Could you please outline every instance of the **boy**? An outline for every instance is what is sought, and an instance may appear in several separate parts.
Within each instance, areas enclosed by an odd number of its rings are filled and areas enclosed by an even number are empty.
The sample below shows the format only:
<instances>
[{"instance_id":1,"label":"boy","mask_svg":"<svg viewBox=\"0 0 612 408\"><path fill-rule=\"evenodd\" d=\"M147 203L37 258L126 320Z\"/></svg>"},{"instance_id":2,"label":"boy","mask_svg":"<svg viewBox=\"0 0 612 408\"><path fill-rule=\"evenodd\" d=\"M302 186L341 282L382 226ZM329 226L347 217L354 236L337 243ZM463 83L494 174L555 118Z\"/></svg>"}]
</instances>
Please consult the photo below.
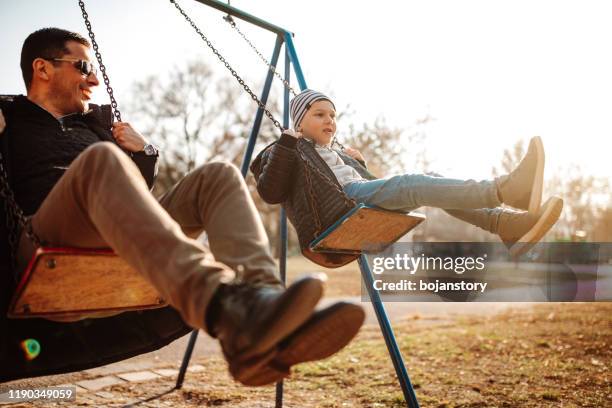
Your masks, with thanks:
<instances>
[{"instance_id":1,"label":"boy","mask_svg":"<svg viewBox=\"0 0 612 408\"><path fill-rule=\"evenodd\" d=\"M305 219L313 213L325 213L326 208L302 205L298 202L307 198L302 190L308 190L316 176L329 176L349 199L386 209L408 212L422 206L440 207L455 217L498 235L514 256L521 255L545 235L559 218L564 203L559 197L553 197L541 206L544 165L544 149L539 137L532 138L527 153L515 170L509 174L492 180L475 181L454 179L420 174L405 174L379 179L370 174L365 167L365 160L358 150L348 148L343 152L333 149L331 144L336 131L336 109L330 98L315 90L304 90L291 101L290 112L295 131L291 130L284 132L279 141L266 148L255 160L252 169L256 177L258 190L264 200L271 203L284 203L290 218L298 230L303 250L313 234L312 228L305 234L300 234L300 224L309 229ZM513 210L499 207L502 203L517 209ZM317 201L325 199L325 195L317 195Z\"/></svg>"}]
</instances>

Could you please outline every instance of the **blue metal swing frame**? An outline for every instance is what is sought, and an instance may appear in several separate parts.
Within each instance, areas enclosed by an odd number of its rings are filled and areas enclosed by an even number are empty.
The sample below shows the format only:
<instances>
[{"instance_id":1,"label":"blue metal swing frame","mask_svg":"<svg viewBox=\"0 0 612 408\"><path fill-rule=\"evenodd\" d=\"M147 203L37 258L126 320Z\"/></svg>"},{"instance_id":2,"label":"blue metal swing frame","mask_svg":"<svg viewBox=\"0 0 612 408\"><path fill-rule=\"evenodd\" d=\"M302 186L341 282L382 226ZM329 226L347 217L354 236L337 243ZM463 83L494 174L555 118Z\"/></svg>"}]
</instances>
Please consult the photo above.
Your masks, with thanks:
<instances>
[{"instance_id":1,"label":"blue metal swing frame","mask_svg":"<svg viewBox=\"0 0 612 408\"><path fill-rule=\"evenodd\" d=\"M366 256L361 254L358 261L362 277L372 303L407 405L410 408L418 408L419 406L414 389L411 383L390 322L379 294L373 287L373 276ZM203 4L260 27L277 35L270 65L276 67L278 62L283 42L285 46L285 64L284 75L286 82L290 81L290 73L292 65L300 90L308 89L293 42L293 34L287 30L269 23L243 11L215 0L195 0ZM264 114L260 107L257 111L246 149L243 158L241 168L242 176L246 177L252 157ZM286 276L287 234L287 221L284 208L281 212L280 228L281 242L280 275L281 279L285 284ZM198 335L198 330L194 330L191 334L183 359L178 376L175 388L180 389L184 381L186 372ZM267 103L273 79L273 72L267 68L266 80L260 98L263 103ZM283 102L284 109L283 116L283 126L288 129L289 123L289 89L285 86ZM279 382L276 387L276 407L280 408L283 404L283 383Z\"/></svg>"}]
</instances>

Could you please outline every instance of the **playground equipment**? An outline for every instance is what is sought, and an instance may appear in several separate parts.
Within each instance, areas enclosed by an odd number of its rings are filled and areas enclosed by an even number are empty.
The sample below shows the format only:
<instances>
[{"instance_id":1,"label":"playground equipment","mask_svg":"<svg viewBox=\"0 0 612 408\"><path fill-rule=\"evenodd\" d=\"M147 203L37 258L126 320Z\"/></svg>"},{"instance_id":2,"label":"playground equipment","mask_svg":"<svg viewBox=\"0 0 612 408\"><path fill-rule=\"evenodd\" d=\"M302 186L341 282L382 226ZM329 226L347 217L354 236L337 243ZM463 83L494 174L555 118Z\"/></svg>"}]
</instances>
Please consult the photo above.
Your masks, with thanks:
<instances>
[{"instance_id":1,"label":"playground equipment","mask_svg":"<svg viewBox=\"0 0 612 408\"><path fill-rule=\"evenodd\" d=\"M0 195L5 204L9 243L14 254L18 243L17 230L24 230L36 249L25 273L20 276L7 315L12 318L2 321L2 327L11 332L11 341L24 339L15 346L27 351L26 359L15 359L13 368L0 376L1 380L71 371L108 363L158 348L186 333L188 329L173 310L169 308L150 285L110 250L95 250L79 248L49 248L41 244L15 201L4 159L0 153ZM195 0L227 14L225 18L267 65L267 75L260 97L254 93L175 0L169 0L257 104L258 108L240 169L246 177L264 113L281 132L289 126L289 92L296 92L290 87L291 67L302 90L307 87L290 32L221 2L213 0ZM333 224L329 226L310 244L312 252L347 254L358 260L363 280L371 300L408 407L419 406L383 304L377 291L373 289L373 276L363 249L374 251L384 249L424 220L424 216L417 214L404 214L358 205ZM277 34L272 57L269 62L236 25L232 16ZM121 116L83 1L79 4L111 103L110 108L116 120L121 122ZM266 107L274 75L284 83L284 112L282 125ZM192 331L176 384L177 389L181 388L199 331ZM287 245L287 225L285 213L281 210L281 279L285 281ZM110 317L65 323L29 318L34 317L64 321L83 315L114 314L128 312ZM120 340L114 347L93 337L111 327ZM275 71L283 44L285 53L284 77ZM277 385L276 406L282 406L283 382ZM344 200L342 189L338 189L338 200ZM60 286L67 296L58 296ZM50 351L39 356L41 347ZM160 332L159 324L164 323L164 330ZM62 345L73 349L60 350ZM134 335L140 328L140 337Z\"/></svg>"}]
</instances>

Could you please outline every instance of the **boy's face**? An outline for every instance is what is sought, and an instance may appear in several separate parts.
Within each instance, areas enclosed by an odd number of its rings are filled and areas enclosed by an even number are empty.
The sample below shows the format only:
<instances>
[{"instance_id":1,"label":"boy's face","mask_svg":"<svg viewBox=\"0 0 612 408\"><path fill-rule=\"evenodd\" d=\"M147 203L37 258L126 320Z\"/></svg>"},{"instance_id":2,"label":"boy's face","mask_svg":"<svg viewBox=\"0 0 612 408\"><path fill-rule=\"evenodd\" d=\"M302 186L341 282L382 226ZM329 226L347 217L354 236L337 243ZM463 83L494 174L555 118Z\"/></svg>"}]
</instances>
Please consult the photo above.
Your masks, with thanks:
<instances>
[{"instance_id":1,"label":"boy's face","mask_svg":"<svg viewBox=\"0 0 612 408\"><path fill-rule=\"evenodd\" d=\"M316 102L308 109L297 130L302 132L304 136L313 140L320 145L328 145L335 134L336 130L336 112L332 103L326 100L321 100Z\"/></svg>"}]
</instances>

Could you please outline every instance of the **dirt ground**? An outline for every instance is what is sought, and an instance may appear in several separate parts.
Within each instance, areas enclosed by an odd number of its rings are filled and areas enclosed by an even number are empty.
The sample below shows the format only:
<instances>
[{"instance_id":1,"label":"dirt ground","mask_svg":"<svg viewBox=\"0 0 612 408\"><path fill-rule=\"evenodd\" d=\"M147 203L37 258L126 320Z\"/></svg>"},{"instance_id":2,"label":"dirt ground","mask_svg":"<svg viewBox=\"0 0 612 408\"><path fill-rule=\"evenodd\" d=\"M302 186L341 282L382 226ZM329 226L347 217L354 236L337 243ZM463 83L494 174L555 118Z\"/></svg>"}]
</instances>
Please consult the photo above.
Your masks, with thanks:
<instances>
[{"instance_id":1,"label":"dirt ground","mask_svg":"<svg viewBox=\"0 0 612 408\"><path fill-rule=\"evenodd\" d=\"M424 407L612 407L612 383L610 373L612 350L612 303L568 304L540 304L533 308L513 309L498 315L462 317L441 320L436 324L421 325L418 314L397 324L395 328L399 344L420 403ZM284 407L401 407L405 404L378 327L366 326L350 346L330 359L296 367L291 377L285 382ZM183 390L168 392L173 387L173 378L169 377L141 383L127 383L109 387L101 392L82 393L71 406L95 406L180 407L203 406L238 407L274 407L274 386L255 389L240 386L229 379L223 359L218 356L194 361L206 368L202 372L188 374Z\"/></svg>"},{"instance_id":2,"label":"dirt ground","mask_svg":"<svg viewBox=\"0 0 612 408\"><path fill-rule=\"evenodd\" d=\"M354 262L339 268L332 269L324 268L316 264L301 256L295 256L289 258L287 262L287 282L290 282L302 275L315 272L324 272L327 276L325 297L346 297L361 296L361 278L358 263Z\"/></svg>"}]
</instances>

